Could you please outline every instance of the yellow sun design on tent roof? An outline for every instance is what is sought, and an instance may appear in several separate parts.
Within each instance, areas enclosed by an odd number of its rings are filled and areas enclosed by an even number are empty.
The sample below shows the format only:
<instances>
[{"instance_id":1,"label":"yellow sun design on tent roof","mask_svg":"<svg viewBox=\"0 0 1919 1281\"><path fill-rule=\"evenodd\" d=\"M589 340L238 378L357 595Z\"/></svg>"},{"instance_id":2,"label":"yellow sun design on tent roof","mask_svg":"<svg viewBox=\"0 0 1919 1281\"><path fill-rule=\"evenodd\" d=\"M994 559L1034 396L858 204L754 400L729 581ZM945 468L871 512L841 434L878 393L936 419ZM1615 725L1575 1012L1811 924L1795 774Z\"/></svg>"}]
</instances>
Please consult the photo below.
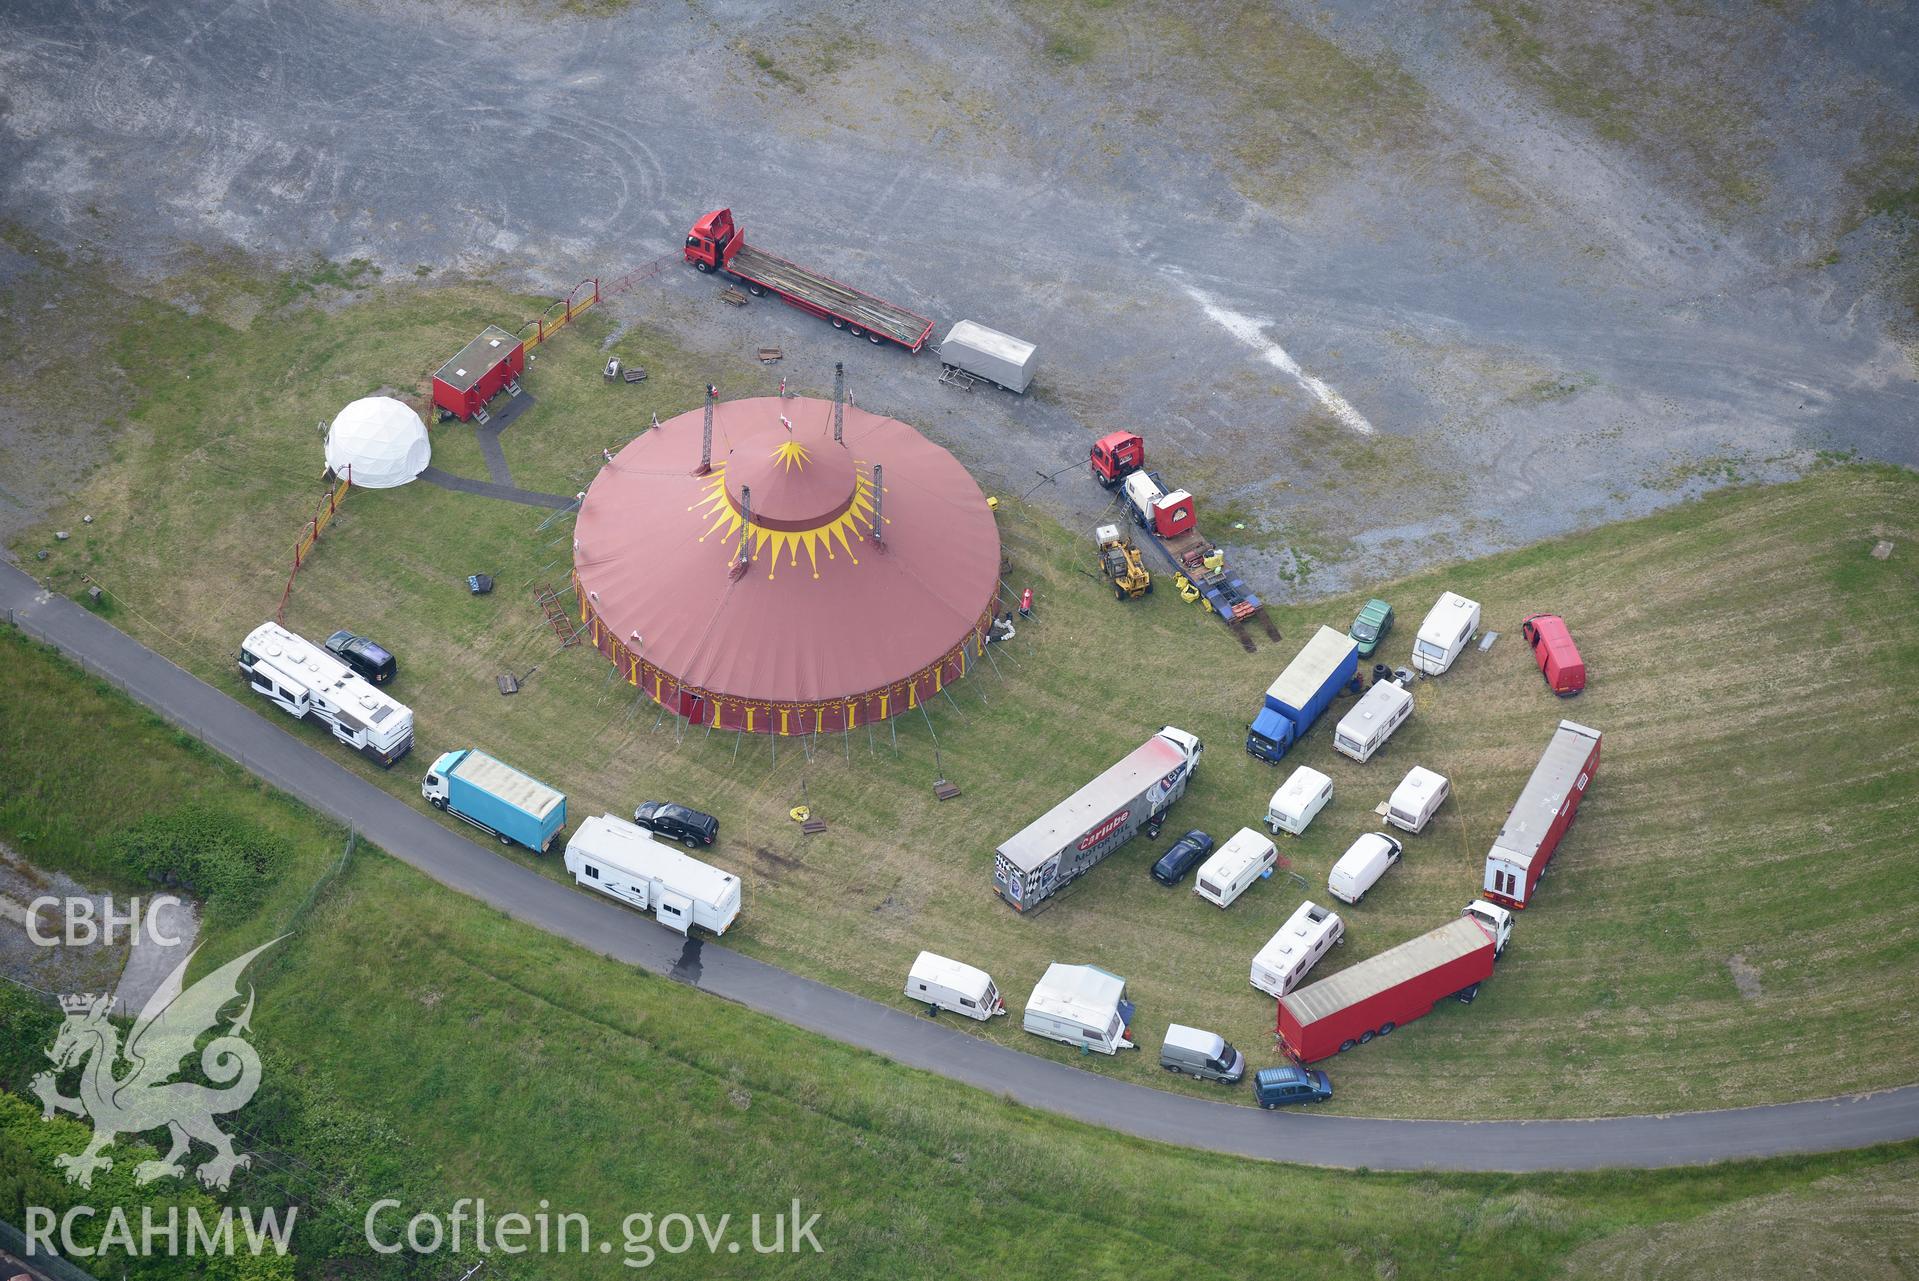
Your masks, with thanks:
<instances>
[{"instance_id":1,"label":"yellow sun design on tent roof","mask_svg":"<svg viewBox=\"0 0 1919 1281\"><path fill-rule=\"evenodd\" d=\"M751 525L751 555L756 561L770 549L767 578L773 579L783 556L789 567L796 567L798 552L805 550L813 578L818 580L820 552L830 561L836 560L835 543L854 565L860 564L854 546L865 542L874 526L873 482L869 466L855 461L855 491L850 506L836 518L814 528L802 530L777 530ZM703 496L688 510L703 511L713 519L698 541L702 543L716 534L727 548L729 560L738 556L743 522L725 486L726 463L717 461L705 481ZM805 449L796 442L787 442L774 455L781 458L787 450L797 450L804 461Z\"/></svg>"},{"instance_id":2,"label":"yellow sun design on tent roof","mask_svg":"<svg viewBox=\"0 0 1919 1281\"><path fill-rule=\"evenodd\" d=\"M789 439L774 449L771 457L788 471L798 468L803 469L810 458L810 454L806 447L797 440Z\"/></svg>"}]
</instances>

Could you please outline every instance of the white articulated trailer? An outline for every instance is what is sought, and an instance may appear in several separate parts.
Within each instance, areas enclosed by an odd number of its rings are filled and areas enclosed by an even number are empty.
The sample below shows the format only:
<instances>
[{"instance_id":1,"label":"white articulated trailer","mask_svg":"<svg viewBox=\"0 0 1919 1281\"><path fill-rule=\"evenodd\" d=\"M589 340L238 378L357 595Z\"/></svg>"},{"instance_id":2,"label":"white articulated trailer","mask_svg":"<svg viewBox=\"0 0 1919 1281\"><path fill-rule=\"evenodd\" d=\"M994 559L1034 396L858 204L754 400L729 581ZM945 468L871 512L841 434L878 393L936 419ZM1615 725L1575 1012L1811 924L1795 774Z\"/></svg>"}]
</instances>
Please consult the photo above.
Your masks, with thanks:
<instances>
[{"instance_id":1,"label":"white articulated trailer","mask_svg":"<svg viewBox=\"0 0 1919 1281\"><path fill-rule=\"evenodd\" d=\"M238 655L238 666L253 691L260 693L296 719L311 717L327 725L338 740L388 768L412 746L412 711L358 675L325 648L308 641L273 622L265 622L248 635Z\"/></svg>"},{"instance_id":2,"label":"white articulated trailer","mask_svg":"<svg viewBox=\"0 0 1919 1281\"><path fill-rule=\"evenodd\" d=\"M566 846L565 865L578 883L645 911L652 911L661 923L685 935L696 925L716 935L723 934L738 915L742 901L738 877L686 855L636 825L610 814L584 819Z\"/></svg>"},{"instance_id":3,"label":"white articulated trailer","mask_svg":"<svg viewBox=\"0 0 1919 1281\"><path fill-rule=\"evenodd\" d=\"M994 890L1017 911L1029 911L1099 862L1182 797L1204 747L1198 737L1170 725L1002 845L995 851Z\"/></svg>"}]
</instances>

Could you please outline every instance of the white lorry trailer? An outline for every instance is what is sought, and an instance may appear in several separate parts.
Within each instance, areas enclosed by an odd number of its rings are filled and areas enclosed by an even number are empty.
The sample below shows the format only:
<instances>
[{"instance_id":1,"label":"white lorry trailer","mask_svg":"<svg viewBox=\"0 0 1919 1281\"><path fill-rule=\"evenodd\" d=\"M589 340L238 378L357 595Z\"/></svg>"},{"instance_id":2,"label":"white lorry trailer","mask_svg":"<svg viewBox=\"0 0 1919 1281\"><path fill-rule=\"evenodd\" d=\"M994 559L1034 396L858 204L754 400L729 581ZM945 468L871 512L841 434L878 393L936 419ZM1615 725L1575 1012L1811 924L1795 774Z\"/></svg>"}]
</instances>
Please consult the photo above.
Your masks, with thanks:
<instances>
[{"instance_id":1,"label":"white lorry trailer","mask_svg":"<svg viewBox=\"0 0 1919 1281\"><path fill-rule=\"evenodd\" d=\"M944 370L952 370L991 382L1007 391L1020 394L1028 388L1037 368L1037 349L1034 344L968 320L962 320L953 325L938 350Z\"/></svg>"},{"instance_id":2,"label":"white lorry trailer","mask_svg":"<svg viewBox=\"0 0 1919 1281\"><path fill-rule=\"evenodd\" d=\"M336 739L387 768L411 749L414 722L410 709L365 680L329 651L269 621L252 630L243 643L237 663L249 686L296 719L312 718L328 726Z\"/></svg>"},{"instance_id":3,"label":"white lorry trailer","mask_svg":"<svg viewBox=\"0 0 1919 1281\"><path fill-rule=\"evenodd\" d=\"M994 889L1015 911L1028 912L1102 860L1183 796L1204 747L1199 739L1187 732L1168 725L1110 768L997 848L994 866Z\"/></svg>"},{"instance_id":4,"label":"white lorry trailer","mask_svg":"<svg viewBox=\"0 0 1919 1281\"><path fill-rule=\"evenodd\" d=\"M1125 996L1125 979L1092 965L1071 965L1053 962L1033 990L1023 1014L1023 1029L1033 1034L1109 1055L1136 1045L1130 1038L1130 1023L1135 1007Z\"/></svg>"},{"instance_id":5,"label":"white lorry trailer","mask_svg":"<svg viewBox=\"0 0 1919 1281\"><path fill-rule=\"evenodd\" d=\"M1250 972L1251 985L1276 997L1283 996L1297 986L1318 959L1343 939L1343 920L1335 913L1308 900L1302 903L1253 959Z\"/></svg>"},{"instance_id":6,"label":"white lorry trailer","mask_svg":"<svg viewBox=\"0 0 1919 1281\"><path fill-rule=\"evenodd\" d=\"M634 824L611 814L584 819L567 844L563 861L577 883L644 911L652 911L661 924L687 935L695 925L719 936L734 922L741 908L741 886L738 877L687 855Z\"/></svg>"},{"instance_id":7,"label":"white lorry trailer","mask_svg":"<svg viewBox=\"0 0 1919 1281\"><path fill-rule=\"evenodd\" d=\"M1007 1013L1005 1004L989 974L973 966L927 951L920 951L910 970L904 991L907 997L925 1004L930 1015L945 1009L982 1022Z\"/></svg>"}]
</instances>

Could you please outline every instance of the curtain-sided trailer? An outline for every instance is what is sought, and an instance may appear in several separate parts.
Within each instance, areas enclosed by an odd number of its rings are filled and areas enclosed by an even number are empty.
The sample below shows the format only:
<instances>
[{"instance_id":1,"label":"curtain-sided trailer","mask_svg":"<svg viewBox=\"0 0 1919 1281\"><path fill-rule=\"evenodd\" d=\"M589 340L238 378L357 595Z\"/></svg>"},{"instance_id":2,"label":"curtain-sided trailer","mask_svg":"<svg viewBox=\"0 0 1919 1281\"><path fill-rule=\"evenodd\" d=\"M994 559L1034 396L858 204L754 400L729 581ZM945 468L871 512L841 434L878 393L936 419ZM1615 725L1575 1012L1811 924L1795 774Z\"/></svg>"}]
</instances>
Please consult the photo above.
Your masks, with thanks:
<instances>
[{"instance_id":1,"label":"curtain-sided trailer","mask_svg":"<svg viewBox=\"0 0 1919 1281\"><path fill-rule=\"evenodd\" d=\"M1602 732L1568 720L1562 720L1505 822L1486 858L1482 892L1485 898L1509 908L1523 909L1529 902L1596 773L1601 753Z\"/></svg>"},{"instance_id":2,"label":"curtain-sided trailer","mask_svg":"<svg viewBox=\"0 0 1919 1281\"><path fill-rule=\"evenodd\" d=\"M412 711L354 672L334 654L270 621L250 632L238 654L238 665L249 687L298 720L311 717L327 726L336 739L387 768L406 754L412 744Z\"/></svg>"},{"instance_id":3,"label":"curtain-sided trailer","mask_svg":"<svg viewBox=\"0 0 1919 1281\"><path fill-rule=\"evenodd\" d=\"M697 926L719 936L735 921L741 908L740 878L685 854L636 825L609 814L585 819L567 844L563 861L577 883L644 911L651 911L660 923L684 935Z\"/></svg>"},{"instance_id":4,"label":"curtain-sided trailer","mask_svg":"<svg viewBox=\"0 0 1919 1281\"><path fill-rule=\"evenodd\" d=\"M1169 725L995 850L994 889L1015 910L1027 912L1098 863L1183 796L1204 747L1198 737Z\"/></svg>"}]
</instances>

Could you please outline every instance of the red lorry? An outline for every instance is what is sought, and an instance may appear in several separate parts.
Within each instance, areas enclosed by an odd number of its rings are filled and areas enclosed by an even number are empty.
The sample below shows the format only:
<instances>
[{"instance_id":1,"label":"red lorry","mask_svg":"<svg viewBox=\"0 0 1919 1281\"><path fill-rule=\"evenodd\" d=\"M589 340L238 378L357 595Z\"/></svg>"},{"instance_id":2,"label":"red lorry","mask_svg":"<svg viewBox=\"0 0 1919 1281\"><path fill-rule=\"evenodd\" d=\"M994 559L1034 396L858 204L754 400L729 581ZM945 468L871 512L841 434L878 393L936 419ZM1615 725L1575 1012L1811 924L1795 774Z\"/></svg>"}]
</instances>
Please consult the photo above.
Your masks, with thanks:
<instances>
[{"instance_id":1,"label":"red lorry","mask_svg":"<svg viewBox=\"0 0 1919 1281\"><path fill-rule=\"evenodd\" d=\"M1370 1042L1430 1012L1437 1002L1451 995L1466 1004L1475 998L1479 984L1492 974L1495 961L1510 937L1512 916L1497 907L1475 900L1460 917L1443 926L1278 998L1277 1033L1287 1055L1306 1064Z\"/></svg>"},{"instance_id":2,"label":"red lorry","mask_svg":"<svg viewBox=\"0 0 1919 1281\"><path fill-rule=\"evenodd\" d=\"M1600 731L1563 719L1507 818L1486 859L1482 892L1487 899L1513 909L1524 909L1564 835L1569 828L1599 765L1602 737Z\"/></svg>"},{"instance_id":3,"label":"red lorry","mask_svg":"<svg viewBox=\"0 0 1919 1281\"><path fill-rule=\"evenodd\" d=\"M933 321L813 271L748 245L729 208L708 212L691 226L682 255L702 273L718 272L740 281L755 297L771 293L794 307L824 319L858 337L866 337L875 345L891 341L917 354L932 333Z\"/></svg>"}]
</instances>

